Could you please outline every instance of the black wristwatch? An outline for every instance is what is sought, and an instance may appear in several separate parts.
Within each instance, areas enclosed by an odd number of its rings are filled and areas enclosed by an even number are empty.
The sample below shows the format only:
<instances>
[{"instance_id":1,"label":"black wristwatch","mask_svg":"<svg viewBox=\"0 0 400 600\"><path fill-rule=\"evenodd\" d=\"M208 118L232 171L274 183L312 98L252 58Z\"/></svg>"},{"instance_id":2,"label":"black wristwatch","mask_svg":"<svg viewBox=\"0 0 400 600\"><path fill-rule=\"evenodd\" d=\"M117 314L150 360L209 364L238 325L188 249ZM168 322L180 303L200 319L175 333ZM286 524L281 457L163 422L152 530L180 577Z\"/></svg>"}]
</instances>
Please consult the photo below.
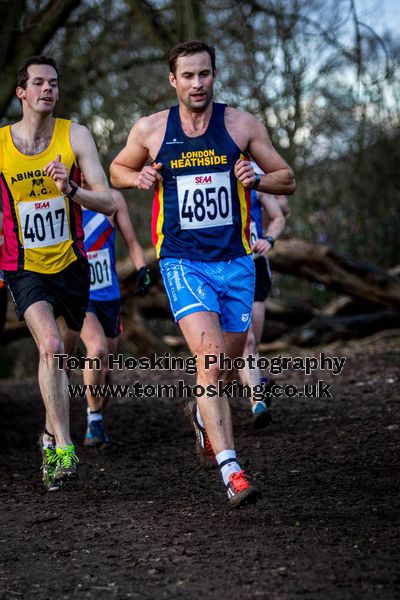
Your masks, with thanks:
<instances>
[{"instance_id":1,"label":"black wristwatch","mask_svg":"<svg viewBox=\"0 0 400 600\"><path fill-rule=\"evenodd\" d=\"M262 239L264 239L269 242L269 243L271 246L271 248L273 248L275 241L275 239L271 236L266 236Z\"/></svg>"},{"instance_id":2,"label":"black wristwatch","mask_svg":"<svg viewBox=\"0 0 400 600\"><path fill-rule=\"evenodd\" d=\"M70 192L65 195L70 199L72 199L74 195L75 195L77 191L79 186L73 181L70 180L69 183L71 187L72 188Z\"/></svg>"},{"instance_id":3,"label":"black wristwatch","mask_svg":"<svg viewBox=\"0 0 400 600\"><path fill-rule=\"evenodd\" d=\"M261 177L260 176L258 173L255 173L255 177L256 177L254 184L251 187L251 189L253 189L257 190L259 186Z\"/></svg>"}]
</instances>

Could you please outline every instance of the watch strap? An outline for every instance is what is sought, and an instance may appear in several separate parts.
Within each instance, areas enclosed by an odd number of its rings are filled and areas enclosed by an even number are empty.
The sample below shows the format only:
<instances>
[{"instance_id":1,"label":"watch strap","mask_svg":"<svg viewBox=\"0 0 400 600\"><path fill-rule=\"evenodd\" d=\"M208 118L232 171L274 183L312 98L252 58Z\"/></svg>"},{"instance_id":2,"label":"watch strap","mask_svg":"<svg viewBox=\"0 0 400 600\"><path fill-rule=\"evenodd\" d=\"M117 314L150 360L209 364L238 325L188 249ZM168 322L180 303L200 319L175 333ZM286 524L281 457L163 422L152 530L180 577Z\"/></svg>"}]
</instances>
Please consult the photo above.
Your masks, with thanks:
<instances>
[{"instance_id":1,"label":"watch strap","mask_svg":"<svg viewBox=\"0 0 400 600\"><path fill-rule=\"evenodd\" d=\"M271 248L273 248L275 241L275 239L271 236L266 236L262 239L264 239L269 242L269 243L271 246Z\"/></svg>"},{"instance_id":2,"label":"watch strap","mask_svg":"<svg viewBox=\"0 0 400 600\"><path fill-rule=\"evenodd\" d=\"M71 191L65 195L70 199L72 199L74 195L75 195L77 191L79 186L73 181L70 180L69 183L71 187Z\"/></svg>"},{"instance_id":3,"label":"watch strap","mask_svg":"<svg viewBox=\"0 0 400 600\"><path fill-rule=\"evenodd\" d=\"M253 189L257 190L259 186L261 177L260 176L258 173L255 173L255 177L256 177L254 184L251 187L251 189Z\"/></svg>"}]
</instances>

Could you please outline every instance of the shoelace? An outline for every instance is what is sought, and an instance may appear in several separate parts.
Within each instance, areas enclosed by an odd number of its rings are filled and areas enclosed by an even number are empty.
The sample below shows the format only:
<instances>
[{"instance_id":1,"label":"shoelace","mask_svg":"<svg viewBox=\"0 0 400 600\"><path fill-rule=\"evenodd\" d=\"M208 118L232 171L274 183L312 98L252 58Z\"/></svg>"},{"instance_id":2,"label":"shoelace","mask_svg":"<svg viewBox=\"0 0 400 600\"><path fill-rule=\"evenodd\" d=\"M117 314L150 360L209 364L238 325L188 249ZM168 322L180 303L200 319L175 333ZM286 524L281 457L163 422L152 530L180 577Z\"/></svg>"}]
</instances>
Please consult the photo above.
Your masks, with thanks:
<instances>
[{"instance_id":1,"label":"shoelace","mask_svg":"<svg viewBox=\"0 0 400 600\"><path fill-rule=\"evenodd\" d=\"M55 449L56 448L49 448L49 447L44 449L45 459L45 463L46 461L47 465L52 466L56 465L57 461L57 455Z\"/></svg>"},{"instance_id":2,"label":"shoelace","mask_svg":"<svg viewBox=\"0 0 400 600\"><path fill-rule=\"evenodd\" d=\"M65 449L61 448L57 448L57 464L65 468L69 468L79 462L78 458L73 447L70 447Z\"/></svg>"},{"instance_id":3,"label":"shoelace","mask_svg":"<svg viewBox=\"0 0 400 600\"><path fill-rule=\"evenodd\" d=\"M240 470L242 471L232 473L229 477L229 480L232 485L232 486L236 492L240 492L248 488L249 484L245 477L245 473L244 470Z\"/></svg>"},{"instance_id":4,"label":"shoelace","mask_svg":"<svg viewBox=\"0 0 400 600\"><path fill-rule=\"evenodd\" d=\"M46 447L45 450L46 457L50 459L54 459L56 456L56 449L51 447Z\"/></svg>"}]
</instances>

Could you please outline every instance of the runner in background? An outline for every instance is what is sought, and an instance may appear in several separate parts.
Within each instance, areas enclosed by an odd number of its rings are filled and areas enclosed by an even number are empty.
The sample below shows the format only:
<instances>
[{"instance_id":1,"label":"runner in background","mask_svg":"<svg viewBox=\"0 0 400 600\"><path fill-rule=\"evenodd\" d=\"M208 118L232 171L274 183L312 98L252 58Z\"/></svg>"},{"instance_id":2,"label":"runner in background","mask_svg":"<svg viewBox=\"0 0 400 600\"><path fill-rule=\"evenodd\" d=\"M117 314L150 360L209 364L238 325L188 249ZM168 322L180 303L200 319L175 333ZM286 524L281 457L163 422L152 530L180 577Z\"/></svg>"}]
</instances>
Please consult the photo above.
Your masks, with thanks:
<instances>
[{"instance_id":1,"label":"runner in background","mask_svg":"<svg viewBox=\"0 0 400 600\"><path fill-rule=\"evenodd\" d=\"M90 368L86 361L83 373L84 385L103 385L109 382L108 356L116 352L118 338L121 332L120 301L120 291L116 269L115 241L117 228L120 232L133 264L138 271L136 294L143 296L148 293L150 282L149 270L146 264L144 252L135 235L125 200L120 191L112 190L112 194L116 204L115 212L109 217L91 210L83 210L83 223L85 238L85 246L90 268L90 298L81 334L81 338L85 346L87 358L100 359L102 369ZM94 447L109 446L110 440L104 429L103 414L109 395L94 396L87 387L86 397L87 403L87 428L84 445ZM86 189L86 182L82 177L82 187Z\"/></svg>"},{"instance_id":2,"label":"runner in background","mask_svg":"<svg viewBox=\"0 0 400 600\"><path fill-rule=\"evenodd\" d=\"M287 200L283 211L276 196L252 190L251 195L250 226L250 242L254 260L256 275L254 299L251 324L246 340L243 356L246 360L249 355L259 358L258 349L265 322L265 302L271 287L271 273L267 255L274 245L275 241L283 232L285 225L285 217L288 212ZM270 424L271 418L266 402L262 400L256 400L251 394L250 401L253 418L253 425L256 430ZM242 383L248 385L251 389L262 384L267 385L268 379L261 376L259 368L249 369L247 365L244 369L239 371L239 376ZM260 173L257 164L252 164L255 171ZM265 232L263 232L263 222L268 223Z\"/></svg>"}]
</instances>

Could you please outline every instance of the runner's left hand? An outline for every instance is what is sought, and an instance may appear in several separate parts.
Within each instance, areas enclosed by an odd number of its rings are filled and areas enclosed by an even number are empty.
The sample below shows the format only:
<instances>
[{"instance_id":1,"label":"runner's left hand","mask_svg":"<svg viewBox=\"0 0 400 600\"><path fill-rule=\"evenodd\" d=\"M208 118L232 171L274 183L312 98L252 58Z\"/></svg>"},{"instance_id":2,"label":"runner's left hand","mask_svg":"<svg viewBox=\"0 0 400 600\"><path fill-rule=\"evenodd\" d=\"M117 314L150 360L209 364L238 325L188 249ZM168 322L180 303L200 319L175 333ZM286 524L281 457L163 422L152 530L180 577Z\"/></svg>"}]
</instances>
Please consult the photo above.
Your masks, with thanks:
<instances>
[{"instance_id":1,"label":"runner's left hand","mask_svg":"<svg viewBox=\"0 0 400 600\"><path fill-rule=\"evenodd\" d=\"M59 191L64 194L68 192L70 187L69 182L68 170L66 166L61 161L61 155L57 155L56 159L47 164L44 170L46 175L52 178Z\"/></svg>"},{"instance_id":2,"label":"runner's left hand","mask_svg":"<svg viewBox=\"0 0 400 600\"><path fill-rule=\"evenodd\" d=\"M252 188L256 181L256 175L254 170L251 164L248 160L239 159L235 165L234 171L235 175L241 182L245 188Z\"/></svg>"},{"instance_id":3,"label":"runner's left hand","mask_svg":"<svg viewBox=\"0 0 400 600\"><path fill-rule=\"evenodd\" d=\"M251 248L252 252L256 253L261 256L266 256L271 249L272 247L268 240L260 238L255 242Z\"/></svg>"}]
</instances>

